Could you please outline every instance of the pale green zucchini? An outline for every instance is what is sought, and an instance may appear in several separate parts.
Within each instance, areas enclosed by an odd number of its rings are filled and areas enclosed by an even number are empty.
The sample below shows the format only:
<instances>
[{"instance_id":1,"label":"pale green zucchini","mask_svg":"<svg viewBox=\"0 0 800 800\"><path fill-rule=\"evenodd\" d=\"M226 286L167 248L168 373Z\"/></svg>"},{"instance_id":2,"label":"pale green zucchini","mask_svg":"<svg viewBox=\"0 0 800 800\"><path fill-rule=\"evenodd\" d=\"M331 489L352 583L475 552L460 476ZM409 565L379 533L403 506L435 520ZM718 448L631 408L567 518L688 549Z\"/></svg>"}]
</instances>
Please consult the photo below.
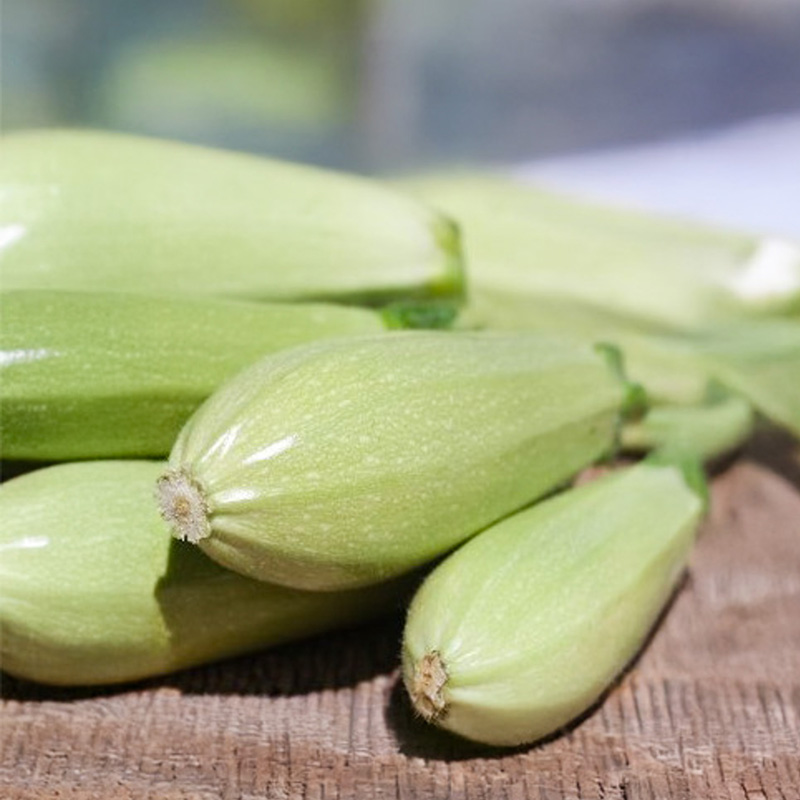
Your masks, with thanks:
<instances>
[{"instance_id":1,"label":"pale green zucchini","mask_svg":"<svg viewBox=\"0 0 800 800\"><path fill-rule=\"evenodd\" d=\"M553 333L585 342L606 342L618 347L623 352L626 376L644 386L651 401L669 404L700 405L706 402L710 386L717 384L742 397L769 420L800 437L800 321L792 318L756 318L716 324L685 331L671 331L582 303L525 293L483 289L478 285L471 293L470 304L460 324L464 327Z\"/></svg>"},{"instance_id":2,"label":"pale green zucchini","mask_svg":"<svg viewBox=\"0 0 800 800\"><path fill-rule=\"evenodd\" d=\"M167 297L127 294L40 291L34 290L0 293L0 444L5 459L50 460L121 457L166 457L186 419L218 385L261 356L307 341L344 335L376 333L386 329L386 316L369 310L318 304L299 305L251 303L210 298Z\"/></svg>"},{"instance_id":3,"label":"pale green zucchini","mask_svg":"<svg viewBox=\"0 0 800 800\"><path fill-rule=\"evenodd\" d=\"M398 298L457 296L463 291L459 239L453 224L414 199L367 179L295 164L166 141L100 132L51 131L13 134L3 139L0 169L0 221L4 289L31 288L210 294L262 300L326 299L379 302Z\"/></svg>"},{"instance_id":4,"label":"pale green zucchini","mask_svg":"<svg viewBox=\"0 0 800 800\"><path fill-rule=\"evenodd\" d=\"M162 511L178 537L193 541L219 563L250 576L304 588L329 590L373 583L407 571L433 559L492 522L557 487L584 466L612 451L628 388L600 351L537 335L425 332L398 332L308 345L269 357L248 368L213 394L184 427L170 456L170 468L159 484Z\"/></svg>"},{"instance_id":5,"label":"pale green zucchini","mask_svg":"<svg viewBox=\"0 0 800 800\"><path fill-rule=\"evenodd\" d=\"M716 327L696 333L688 342L691 355L699 357L714 379L727 388L743 396L768 419L800 438L800 320L786 319L739 323Z\"/></svg>"},{"instance_id":6,"label":"pale green zucchini","mask_svg":"<svg viewBox=\"0 0 800 800\"><path fill-rule=\"evenodd\" d=\"M626 375L645 386L652 401L695 404L703 401L708 390L709 369L696 358L687 357L685 343L673 331L584 303L557 297L549 297L521 290L516 292L483 288L479 285L472 288L468 306L458 323L462 328L515 331L537 331L588 342L609 342L620 348L624 355Z\"/></svg>"},{"instance_id":7,"label":"pale green zucchini","mask_svg":"<svg viewBox=\"0 0 800 800\"><path fill-rule=\"evenodd\" d=\"M470 298L461 323L465 327L511 330L540 330L585 340L612 342L624 352L627 376L643 385L654 402L697 405L705 402L710 383L720 383L740 394L772 421L800 436L800 323L791 315L800 315L800 243L759 238L596 205L498 176L464 174L447 176L424 176L401 183L410 191L454 215L463 229L470 272Z\"/></svg>"},{"instance_id":8,"label":"pale green zucchini","mask_svg":"<svg viewBox=\"0 0 800 800\"><path fill-rule=\"evenodd\" d=\"M630 452L647 452L653 450L666 449L672 452L690 454L703 461L715 459L740 447L752 434L755 424L755 414L749 402L743 398L735 395L724 394L699 405L655 405L640 418L626 422L621 433L621 448Z\"/></svg>"},{"instance_id":9,"label":"pale green zucchini","mask_svg":"<svg viewBox=\"0 0 800 800\"><path fill-rule=\"evenodd\" d=\"M0 486L0 662L4 671L22 678L60 685L105 684L144 678L235 655L361 621L392 609L409 587L394 583L345 593L308 593L250 580L219 567L196 548L173 540L153 501L153 484L164 465L142 461L101 461L54 466L18 477Z\"/></svg>"},{"instance_id":10,"label":"pale green zucchini","mask_svg":"<svg viewBox=\"0 0 800 800\"><path fill-rule=\"evenodd\" d=\"M493 745L521 745L551 734L590 708L637 652L670 597L686 565L704 505L702 484L687 480L677 467L646 462L553 497L484 531L439 565L424 582L410 605L403 641L403 678L416 709L429 721L467 738Z\"/></svg>"},{"instance_id":11,"label":"pale green zucchini","mask_svg":"<svg viewBox=\"0 0 800 800\"><path fill-rule=\"evenodd\" d=\"M683 328L763 314L800 314L800 242L756 237L591 203L497 175L466 173L413 177L397 184L456 218L463 231L472 287L575 301L647 322Z\"/></svg>"}]
</instances>

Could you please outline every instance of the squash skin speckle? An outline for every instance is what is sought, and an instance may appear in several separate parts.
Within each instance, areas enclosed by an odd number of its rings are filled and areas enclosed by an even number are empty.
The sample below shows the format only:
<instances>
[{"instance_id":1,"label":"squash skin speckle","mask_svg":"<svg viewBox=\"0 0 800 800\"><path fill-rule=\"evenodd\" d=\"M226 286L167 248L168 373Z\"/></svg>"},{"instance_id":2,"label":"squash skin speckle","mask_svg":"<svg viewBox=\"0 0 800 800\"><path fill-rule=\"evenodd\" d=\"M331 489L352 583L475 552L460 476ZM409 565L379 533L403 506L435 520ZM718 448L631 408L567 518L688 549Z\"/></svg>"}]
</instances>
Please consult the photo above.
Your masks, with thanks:
<instances>
[{"instance_id":1,"label":"squash skin speckle","mask_svg":"<svg viewBox=\"0 0 800 800\"><path fill-rule=\"evenodd\" d=\"M532 334L391 332L379 337L342 339L291 349L253 365L213 394L185 426L170 455L170 466L204 487L211 533L197 544L220 564L255 578L313 590L342 589L379 582L433 560L492 522L553 490L582 468L613 451L626 387L599 351Z\"/></svg>"},{"instance_id":2,"label":"squash skin speckle","mask_svg":"<svg viewBox=\"0 0 800 800\"><path fill-rule=\"evenodd\" d=\"M384 317L376 311L325 304L267 304L198 297L167 297L139 294L23 290L0 293L3 322L0 328L0 434L5 459L48 461L106 458L166 457L181 428L196 408L222 383L254 361L277 350L317 339L384 331Z\"/></svg>"},{"instance_id":3,"label":"squash skin speckle","mask_svg":"<svg viewBox=\"0 0 800 800\"><path fill-rule=\"evenodd\" d=\"M4 137L0 181L5 188L0 201L0 226L10 233L3 251L3 284L5 289L95 290L168 294L201 294L253 300L377 303L420 298L461 298L464 280L460 240L454 223L421 202L371 179L289 162L165 140L98 131L52 130L15 133Z\"/></svg>"},{"instance_id":4,"label":"squash skin speckle","mask_svg":"<svg viewBox=\"0 0 800 800\"><path fill-rule=\"evenodd\" d=\"M173 540L158 513L151 489L164 463L141 461L97 461L58 465L17 477L0 486L0 660L6 672L21 678L57 685L101 685L141 679L236 655L365 620L396 608L412 586L405 581L344 593L309 593L250 580L218 566L193 546Z\"/></svg>"},{"instance_id":5,"label":"squash skin speckle","mask_svg":"<svg viewBox=\"0 0 800 800\"><path fill-rule=\"evenodd\" d=\"M552 497L485 530L445 560L426 579L411 602L404 633L402 677L419 715L457 735L490 745L517 746L547 737L588 710L634 657L668 601L684 571L705 506L703 481L697 482L697 465L688 462L684 470L654 456L649 460ZM438 671L431 680L431 656L435 653ZM434 715L429 698L434 688L437 701Z\"/></svg>"}]
</instances>

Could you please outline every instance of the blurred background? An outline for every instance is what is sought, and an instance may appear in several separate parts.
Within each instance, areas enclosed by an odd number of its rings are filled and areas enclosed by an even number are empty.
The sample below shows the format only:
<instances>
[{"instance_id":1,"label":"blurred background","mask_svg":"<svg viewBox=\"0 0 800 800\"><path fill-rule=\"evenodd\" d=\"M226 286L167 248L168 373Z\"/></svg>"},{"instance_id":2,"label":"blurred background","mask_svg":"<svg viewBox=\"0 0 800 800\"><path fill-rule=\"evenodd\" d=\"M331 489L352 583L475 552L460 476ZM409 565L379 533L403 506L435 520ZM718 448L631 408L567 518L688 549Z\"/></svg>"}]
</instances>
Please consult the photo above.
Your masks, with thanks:
<instances>
[{"instance_id":1,"label":"blurred background","mask_svg":"<svg viewBox=\"0 0 800 800\"><path fill-rule=\"evenodd\" d=\"M164 136L370 172L446 163L515 162L652 142L717 128L766 115L800 113L800 2L793 0L280 0L4 0L2 7L2 129L56 125L89 126Z\"/></svg>"}]
</instances>

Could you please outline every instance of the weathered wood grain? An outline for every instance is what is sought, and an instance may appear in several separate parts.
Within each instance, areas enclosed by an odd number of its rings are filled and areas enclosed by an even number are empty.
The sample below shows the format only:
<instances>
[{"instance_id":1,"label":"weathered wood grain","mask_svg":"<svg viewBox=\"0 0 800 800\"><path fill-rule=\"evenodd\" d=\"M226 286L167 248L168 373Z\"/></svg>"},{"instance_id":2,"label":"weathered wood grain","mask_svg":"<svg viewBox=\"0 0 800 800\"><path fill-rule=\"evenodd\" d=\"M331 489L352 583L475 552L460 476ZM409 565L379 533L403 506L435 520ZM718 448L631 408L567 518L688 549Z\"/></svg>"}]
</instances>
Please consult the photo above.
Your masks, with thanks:
<instances>
[{"instance_id":1,"label":"weathered wood grain","mask_svg":"<svg viewBox=\"0 0 800 800\"><path fill-rule=\"evenodd\" d=\"M684 798L800 800L800 453L785 439L762 437L714 480L713 510L698 543L688 578L639 659L593 711L564 734L545 743L511 753L486 750L426 728L413 717L398 685L397 652L403 623L398 619L153 681L99 692L55 690L5 678L0 726L0 797L10 800L146 798L164 800L225 798L450 798L454 800L582 798L602 800Z\"/></svg>"}]
</instances>

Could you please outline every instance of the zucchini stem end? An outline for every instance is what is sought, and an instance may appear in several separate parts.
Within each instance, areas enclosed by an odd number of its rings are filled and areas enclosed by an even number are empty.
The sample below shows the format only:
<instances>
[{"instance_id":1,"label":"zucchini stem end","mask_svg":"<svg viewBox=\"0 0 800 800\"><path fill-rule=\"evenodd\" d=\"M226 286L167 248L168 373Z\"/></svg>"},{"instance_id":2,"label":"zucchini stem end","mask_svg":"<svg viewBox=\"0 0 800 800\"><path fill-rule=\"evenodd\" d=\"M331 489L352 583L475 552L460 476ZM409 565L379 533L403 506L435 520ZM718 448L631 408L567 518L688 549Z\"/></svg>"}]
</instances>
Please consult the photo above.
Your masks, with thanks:
<instances>
[{"instance_id":1,"label":"zucchini stem end","mask_svg":"<svg viewBox=\"0 0 800 800\"><path fill-rule=\"evenodd\" d=\"M415 664L413 679L410 694L415 708L426 721L433 722L440 719L446 714L448 707L443 691L448 679L448 674L440 655L437 651L429 651Z\"/></svg>"},{"instance_id":2,"label":"zucchini stem end","mask_svg":"<svg viewBox=\"0 0 800 800\"><path fill-rule=\"evenodd\" d=\"M211 535L211 529L208 518L209 509L205 494L199 483L183 469L169 469L157 480L156 495L161 515L168 524L175 538L195 544Z\"/></svg>"}]
</instances>

